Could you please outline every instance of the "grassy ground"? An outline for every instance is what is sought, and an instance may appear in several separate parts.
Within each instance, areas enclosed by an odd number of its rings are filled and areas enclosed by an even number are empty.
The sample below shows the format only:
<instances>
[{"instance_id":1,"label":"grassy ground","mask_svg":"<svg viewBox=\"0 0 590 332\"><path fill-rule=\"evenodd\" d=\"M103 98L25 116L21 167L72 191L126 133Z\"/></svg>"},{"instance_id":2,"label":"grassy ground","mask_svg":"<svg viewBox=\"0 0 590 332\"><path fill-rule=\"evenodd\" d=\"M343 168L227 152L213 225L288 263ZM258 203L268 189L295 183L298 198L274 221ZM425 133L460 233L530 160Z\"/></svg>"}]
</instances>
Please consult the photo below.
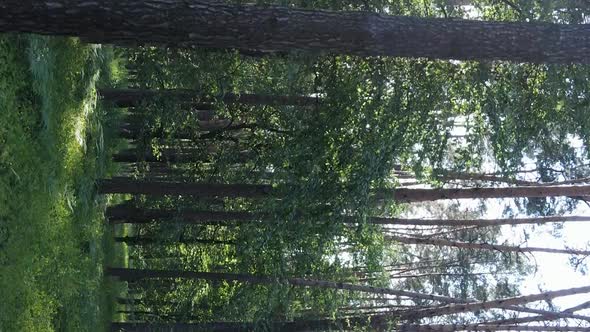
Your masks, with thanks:
<instances>
[{"instance_id":1,"label":"grassy ground","mask_svg":"<svg viewBox=\"0 0 590 332\"><path fill-rule=\"evenodd\" d=\"M111 230L104 225L103 214L106 199L96 194L95 179L108 175L110 167L106 157L113 146L108 126L114 116L112 110L106 110L97 104L95 89L98 84L110 85L120 76L112 49L104 47L84 45L73 39L27 36L23 37L0 36L0 302L0 331L102 331L111 319L111 297L120 290L103 278L103 264L125 265L123 248L115 247L111 241Z\"/></svg>"}]
</instances>

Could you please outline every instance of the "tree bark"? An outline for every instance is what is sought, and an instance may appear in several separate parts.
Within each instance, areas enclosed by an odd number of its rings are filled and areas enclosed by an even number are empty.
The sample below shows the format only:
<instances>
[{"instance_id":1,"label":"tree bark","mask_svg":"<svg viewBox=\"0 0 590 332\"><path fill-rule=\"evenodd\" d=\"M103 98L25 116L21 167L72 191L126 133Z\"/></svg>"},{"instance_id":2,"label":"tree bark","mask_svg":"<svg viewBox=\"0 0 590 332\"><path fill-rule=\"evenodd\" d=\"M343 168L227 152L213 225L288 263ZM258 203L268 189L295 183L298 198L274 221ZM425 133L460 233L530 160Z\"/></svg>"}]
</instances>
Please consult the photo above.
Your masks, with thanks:
<instances>
[{"instance_id":1,"label":"tree bark","mask_svg":"<svg viewBox=\"0 0 590 332\"><path fill-rule=\"evenodd\" d=\"M432 317L484 310L487 310L497 308L503 308L539 301L547 301L559 297L568 296L578 294L582 294L590 292L590 286L585 286L583 287L571 288L535 294L502 299L481 302L449 304L441 307L435 308L420 309L406 312L400 316L406 319L418 319L428 317Z\"/></svg>"},{"instance_id":2,"label":"tree bark","mask_svg":"<svg viewBox=\"0 0 590 332\"><path fill-rule=\"evenodd\" d=\"M278 278L267 276L252 275L246 274L222 273L193 271L171 270L150 270L119 268L108 268L106 274L110 276L117 277L123 281L132 281L144 279L159 278L182 278L191 279L237 281L255 284L272 284L278 282L285 282L295 286L312 287L328 289L337 289L376 294L385 294L412 298L450 303L465 302L464 300L447 297L386 288L377 287L330 281L298 278Z\"/></svg>"},{"instance_id":3,"label":"tree bark","mask_svg":"<svg viewBox=\"0 0 590 332\"><path fill-rule=\"evenodd\" d=\"M144 0L110 1L64 0L5 0L0 3L0 31L79 36L93 42L125 45L143 43L185 47L234 48L239 50L328 52L364 56L391 56L465 60L505 60L519 62L590 63L590 27L586 25L563 25L543 23L492 22L389 16L364 12L339 12L303 10L275 6L233 5L218 1Z\"/></svg>"},{"instance_id":4,"label":"tree bark","mask_svg":"<svg viewBox=\"0 0 590 332\"><path fill-rule=\"evenodd\" d=\"M590 250L559 249L538 247L521 247L495 244L481 243L472 243L451 241L444 239L420 238L395 236L389 235L385 237L390 240L391 240L406 244L422 244L429 245L454 247L462 249L489 250L493 251L522 253L531 252L539 252L574 255L590 255Z\"/></svg>"},{"instance_id":5,"label":"tree bark","mask_svg":"<svg viewBox=\"0 0 590 332\"><path fill-rule=\"evenodd\" d=\"M492 226L507 225L530 224L540 224L554 222L590 222L590 216L550 216L546 217L522 218L490 219L425 219L403 218L394 218L374 217L368 218L368 223L374 224L393 225L398 225L403 226L407 225L414 226Z\"/></svg>"},{"instance_id":6,"label":"tree bark","mask_svg":"<svg viewBox=\"0 0 590 332\"><path fill-rule=\"evenodd\" d=\"M194 103L194 108L201 110L209 110L213 109L213 104L217 98L202 95L199 91L187 89L170 89L158 90L136 89L112 89L104 88L98 90L99 95L107 102L113 103L118 107L135 107L151 100L167 100L189 102ZM218 99L229 104L266 105L281 106L285 105L302 106L310 106L319 103L320 99L315 97L295 95L294 96L253 94L245 93L238 94L226 93Z\"/></svg>"},{"instance_id":7,"label":"tree bark","mask_svg":"<svg viewBox=\"0 0 590 332\"><path fill-rule=\"evenodd\" d=\"M590 194L590 185L580 185L578 186L538 186L495 188L444 189L415 189L409 188L387 189L378 189L374 195L375 199L392 199L398 202L412 202L429 201L445 199L505 198L528 197L569 196L585 196ZM152 194L156 195L179 194L202 196L247 197L258 197L268 195L274 191L271 185L233 184L211 184L172 182L138 181L126 178L114 178L99 181L99 193L108 193Z\"/></svg>"},{"instance_id":8,"label":"tree bark","mask_svg":"<svg viewBox=\"0 0 590 332\"><path fill-rule=\"evenodd\" d=\"M234 245L237 243L234 241L230 241L210 239L185 238L175 239L163 239L146 237L136 236L127 236L123 237L114 237L115 242L125 243L125 244L134 246L155 245L180 244L198 244L215 245L219 244L224 245Z\"/></svg>"},{"instance_id":9,"label":"tree bark","mask_svg":"<svg viewBox=\"0 0 590 332\"><path fill-rule=\"evenodd\" d=\"M110 223L116 224L119 223L149 223L155 220L177 220L178 222L196 224L210 224L228 221L253 221L257 220L257 216L252 213L244 211L207 211L185 210L178 211L174 210L156 209L143 209L137 208L128 204L122 204L108 207L105 214Z\"/></svg>"},{"instance_id":10,"label":"tree bark","mask_svg":"<svg viewBox=\"0 0 590 332\"><path fill-rule=\"evenodd\" d=\"M157 196L172 195L189 195L197 197L233 197L258 198L268 196L273 192L271 185L239 184L196 183L172 182L144 181L140 181L129 178L116 178L109 179L98 180L98 192L104 194L126 193L129 194L145 194Z\"/></svg>"},{"instance_id":11,"label":"tree bark","mask_svg":"<svg viewBox=\"0 0 590 332\"><path fill-rule=\"evenodd\" d=\"M378 190L375 195L375 199L385 199L389 198L399 202L414 202L431 201L445 199L473 199L496 198L537 197L562 196L585 196L590 195L590 185L552 186L547 186L540 185L536 186L511 187L493 188L479 188L425 189L403 188Z\"/></svg>"},{"instance_id":12,"label":"tree bark","mask_svg":"<svg viewBox=\"0 0 590 332\"><path fill-rule=\"evenodd\" d=\"M157 156L150 152L141 153L132 149L127 149L118 152L113 155L113 162L132 163L141 162L164 163L168 162L173 163L209 162L212 156L203 154L203 152L195 149L192 153L190 150L185 150L167 149L163 150L161 155ZM235 157L238 162L244 162L251 158L253 154L247 151L240 152L237 152Z\"/></svg>"},{"instance_id":13,"label":"tree bark","mask_svg":"<svg viewBox=\"0 0 590 332\"><path fill-rule=\"evenodd\" d=\"M513 331L515 332L522 331L545 332L543 331L558 332L573 332L582 331L587 332L589 327L561 325L554 326L505 324L501 325L469 324L453 324L447 325L433 324L431 325L401 325L397 331L402 332L444 332L467 331Z\"/></svg>"}]
</instances>

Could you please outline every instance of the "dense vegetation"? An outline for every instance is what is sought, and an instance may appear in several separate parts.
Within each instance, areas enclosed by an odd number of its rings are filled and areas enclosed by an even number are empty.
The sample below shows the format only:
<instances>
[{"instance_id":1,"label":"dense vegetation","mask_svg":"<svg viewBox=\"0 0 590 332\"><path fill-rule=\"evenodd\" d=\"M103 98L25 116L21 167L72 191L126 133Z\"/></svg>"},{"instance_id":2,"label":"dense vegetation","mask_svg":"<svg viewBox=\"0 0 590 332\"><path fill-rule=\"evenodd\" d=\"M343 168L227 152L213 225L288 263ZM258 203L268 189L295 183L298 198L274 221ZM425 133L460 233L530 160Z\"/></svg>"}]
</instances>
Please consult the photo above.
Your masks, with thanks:
<instances>
[{"instance_id":1,"label":"dense vegetation","mask_svg":"<svg viewBox=\"0 0 590 332\"><path fill-rule=\"evenodd\" d=\"M539 225L588 220L588 216L564 217L586 202L588 183L588 126L586 93L589 84L587 65L416 59L260 49L224 50L135 45L111 47L87 44L73 38L6 35L0 41L0 295L6 305L0 306L0 331L92 331L110 328L114 331L187 330L244 331L362 330L450 331L480 328L502 330L508 324L540 329L539 322L551 327L552 321L586 327L589 319L582 314L587 304L569 310L553 305L552 298L589 291L588 287L523 296L520 286L535 270L534 252L568 254L573 267L584 271L589 251L564 245L564 249L526 246L526 241ZM373 11L388 14L452 18L477 16L489 20L579 23L586 17L576 4L481 0L466 6L458 1L364 1L308 1L279 3L294 8ZM503 213L488 213L485 198L502 198ZM442 201L447 198L466 198L472 201Z\"/></svg>"},{"instance_id":2,"label":"dense vegetation","mask_svg":"<svg viewBox=\"0 0 590 332\"><path fill-rule=\"evenodd\" d=\"M116 67L112 62L114 55L111 48L84 45L73 39L3 36L0 42L0 121L2 125L0 131L0 235L0 294L3 304L0 308L0 325L2 330L11 331L91 330L105 326L111 318L103 305L110 300L109 287L102 277L103 264L113 252L105 233L103 213L106 199L96 194L95 179L108 175L108 135L102 135L109 131L107 109L97 105L95 90L97 84L113 84L109 80Z\"/></svg>"}]
</instances>

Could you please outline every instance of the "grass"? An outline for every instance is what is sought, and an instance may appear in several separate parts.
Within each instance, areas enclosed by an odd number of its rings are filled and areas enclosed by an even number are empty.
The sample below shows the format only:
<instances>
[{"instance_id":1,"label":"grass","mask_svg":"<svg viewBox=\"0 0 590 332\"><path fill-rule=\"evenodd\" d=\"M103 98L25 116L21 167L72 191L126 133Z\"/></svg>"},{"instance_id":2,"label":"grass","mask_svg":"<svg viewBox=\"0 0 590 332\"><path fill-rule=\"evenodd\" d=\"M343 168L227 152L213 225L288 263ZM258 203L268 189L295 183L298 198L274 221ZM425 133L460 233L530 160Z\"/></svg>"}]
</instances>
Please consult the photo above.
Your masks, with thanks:
<instances>
[{"instance_id":1,"label":"grass","mask_svg":"<svg viewBox=\"0 0 590 332\"><path fill-rule=\"evenodd\" d=\"M112 242L111 230L105 227L103 214L107 199L96 194L95 181L109 173L111 169L106 157L114 147L108 126L116 115L98 104L95 89L98 84L111 85L121 76L113 50L105 47L81 44L77 39L28 36L0 36L0 299L0 331L103 331L112 318L112 297L120 291L115 284L103 278L104 264L125 266L124 248L115 246Z\"/></svg>"}]
</instances>

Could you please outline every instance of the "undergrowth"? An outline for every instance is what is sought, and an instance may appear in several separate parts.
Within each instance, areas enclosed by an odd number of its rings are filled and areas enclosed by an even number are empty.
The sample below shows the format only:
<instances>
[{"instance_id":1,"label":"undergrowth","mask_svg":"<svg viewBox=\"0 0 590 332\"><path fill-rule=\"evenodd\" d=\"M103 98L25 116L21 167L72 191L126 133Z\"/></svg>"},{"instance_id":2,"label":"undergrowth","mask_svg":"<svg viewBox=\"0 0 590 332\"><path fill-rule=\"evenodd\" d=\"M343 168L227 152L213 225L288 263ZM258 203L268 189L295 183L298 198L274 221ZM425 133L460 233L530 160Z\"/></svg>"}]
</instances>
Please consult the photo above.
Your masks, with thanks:
<instances>
[{"instance_id":1,"label":"undergrowth","mask_svg":"<svg viewBox=\"0 0 590 332\"><path fill-rule=\"evenodd\" d=\"M106 200L96 193L95 179L106 176L111 169L106 157L113 146L109 126L116 114L97 103L96 84L115 84L120 75L113 49L94 45L84 45L76 39L29 36L0 36L0 308L0 331L91 331L104 330L111 317L108 304L112 293L118 291L107 281L103 280L103 265L123 256L113 249L104 225L103 214Z\"/></svg>"}]
</instances>

